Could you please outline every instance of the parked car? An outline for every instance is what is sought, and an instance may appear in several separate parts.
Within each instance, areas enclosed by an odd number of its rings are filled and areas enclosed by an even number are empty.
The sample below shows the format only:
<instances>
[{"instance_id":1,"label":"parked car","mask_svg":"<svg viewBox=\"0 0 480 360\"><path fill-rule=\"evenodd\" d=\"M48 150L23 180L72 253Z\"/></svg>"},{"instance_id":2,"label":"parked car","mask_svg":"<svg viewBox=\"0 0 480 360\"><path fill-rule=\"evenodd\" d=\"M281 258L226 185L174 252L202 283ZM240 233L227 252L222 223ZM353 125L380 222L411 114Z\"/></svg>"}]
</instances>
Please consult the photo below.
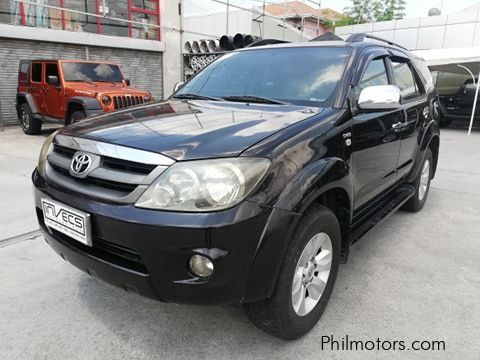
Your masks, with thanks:
<instances>
[{"instance_id":1,"label":"parked car","mask_svg":"<svg viewBox=\"0 0 480 360\"><path fill-rule=\"evenodd\" d=\"M235 51L215 61L184 84L168 101L120 111L97 120L93 118L60 130L49 137L42 148L38 165L33 174L36 210L40 226L49 245L65 259L85 272L129 291L168 302L198 304L244 304L249 317L259 327L281 338L294 339L308 332L319 320L332 293L339 265L347 261L350 246L372 228L400 208L415 212L424 206L437 166L439 151L439 129L432 117L433 87L430 75L423 61L393 43L370 39L368 35L356 34L344 41L326 41L262 46Z\"/></svg>"},{"instance_id":2,"label":"parked car","mask_svg":"<svg viewBox=\"0 0 480 360\"><path fill-rule=\"evenodd\" d=\"M441 127L448 127L455 119L462 120L466 120L470 121L475 97L476 87L476 80L470 79L466 79L455 92L448 94L439 89L441 93L438 97L439 122ZM473 118L477 121L480 117L480 99L479 97ZM449 74L442 74L441 79L447 76Z\"/></svg>"},{"instance_id":3,"label":"parked car","mask_svg":"<svg viewBox=\"0 0 480 360\"><path fill-rule=\"evenodd\" d=\"M118 65L107 62L99 62L80 60L21 60L19 67L16 107L19 120L24 132L30 135L40 133L43 122L61 123L67 125L89 116L141 104L152 102L153 98L149 92L130 87L130 81L124 78Z\"/></svg>"}]
</instances>

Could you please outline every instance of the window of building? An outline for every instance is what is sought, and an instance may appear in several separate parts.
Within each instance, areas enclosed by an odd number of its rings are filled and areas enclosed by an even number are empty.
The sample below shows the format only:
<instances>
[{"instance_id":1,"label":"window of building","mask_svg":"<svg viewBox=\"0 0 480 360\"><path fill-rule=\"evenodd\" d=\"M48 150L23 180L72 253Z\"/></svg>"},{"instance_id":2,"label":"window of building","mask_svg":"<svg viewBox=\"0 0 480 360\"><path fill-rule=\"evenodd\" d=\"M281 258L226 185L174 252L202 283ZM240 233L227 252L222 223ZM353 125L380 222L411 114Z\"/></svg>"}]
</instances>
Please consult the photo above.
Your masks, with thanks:
<instances>
[{"instance_id":1,"label":"window of building","mask_svg":"<svg viewBox=\"0 0 480 360\"><path fill-rule=\"evenodd\" d=\"M392 61L393 73L395 86L396 85L399 87L401 92L401 96L404 100L413 98L419 95L419 91L415 79L414 75L412 71L407 63L401 63Z\"/></svg>"},{"instance_id":2,"label":"window of building","mask_svg":"<svg viewBox=\"0 0 480 360\"><path fill-rule=\"evenodd\" d=\"M42 80L42 64L40 63L33 63L32 66L32 70L31 81L34 82L41 82Z\"/></svg>"},{"instance_id":3,"label":"window of building","mask_svg":"<svg viewBox=\"0 0 480 360\"><path fill-rule=\"evenodd\" d=\"M109 0L39 0L25 3L13 0L0 4L0 23L65 30L77 32L88 32L115 36L130 37L141 39L160 40L159 22L160 14L159 0L121 0L117 1Z\"/></svg>"}]
</instances>

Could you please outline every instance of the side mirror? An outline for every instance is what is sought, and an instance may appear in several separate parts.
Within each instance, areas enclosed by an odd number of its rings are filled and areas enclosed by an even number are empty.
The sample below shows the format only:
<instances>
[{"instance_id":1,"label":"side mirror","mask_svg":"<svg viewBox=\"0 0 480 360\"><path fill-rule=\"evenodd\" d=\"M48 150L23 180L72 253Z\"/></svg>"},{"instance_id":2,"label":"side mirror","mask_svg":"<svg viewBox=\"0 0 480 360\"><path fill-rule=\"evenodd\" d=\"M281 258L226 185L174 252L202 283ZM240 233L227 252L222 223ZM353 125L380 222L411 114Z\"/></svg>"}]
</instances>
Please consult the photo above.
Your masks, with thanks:
<instances>
[{"instance_id":1,"label":"side mirror","mask_svg":"<svg viewBox=\"0 0 480 360\"><path fill-rule=\"evenodd\" d=\"M126 85L126 86L130 86L131 84L131 83L130 79L126 79L124 80Z\"/></svg>"},{"instance_id":2,"label":"side mirror","mask_svg":"<svg viewBox=\"0 0 480 360\"><path fill-rule=\"evenodd\" d=\"M58 76L56 76L48 75L47 78L47 82L48 84L56 86L59 85L59 81Z\"/></svg>"},{"instance_id":3,"label":"side mirror","mask_svg":"<svg viewBox=\"0 0 480 360\"><path fill-rule=\"evenodd\" d=\"M186 82L181 81L183 82L177 82L174 86L173 91L174 93L178 91L181 87L182 88L185 83Z\"/></svg>"},{"instance_id":4,"label":"side mirror","mask_svg":"<svg viewBox=\"0 0 480 360\"><path fill-rule=\"evenodd\" d=\"M394 85L376 85L374 86L370 86L363 89L360 94L358 102L358 108L365 110L385 110L398 108L400 104L401 93L399 88Z\"/></svg>"}]
</instances>

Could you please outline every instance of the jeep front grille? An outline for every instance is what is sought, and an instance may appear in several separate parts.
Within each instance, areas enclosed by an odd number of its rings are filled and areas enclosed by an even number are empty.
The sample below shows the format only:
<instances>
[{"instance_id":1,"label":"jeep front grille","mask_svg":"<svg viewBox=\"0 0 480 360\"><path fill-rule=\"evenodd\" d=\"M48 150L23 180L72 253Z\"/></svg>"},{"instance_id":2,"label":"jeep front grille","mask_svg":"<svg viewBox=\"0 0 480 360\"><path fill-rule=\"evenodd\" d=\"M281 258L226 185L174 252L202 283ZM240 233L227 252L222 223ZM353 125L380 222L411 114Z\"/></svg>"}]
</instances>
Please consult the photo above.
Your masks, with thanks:
<instances>
[{"instance_id":1,"label":"jeep front grille","mask_svg":"<svg viewBox=\"0 0 480 360\"><path fill-rule=\"evenodd\" d=\"M144 100L142 96L113 96L114 109L120 109L125 108L136 105L143 104Z\"/></svg>"},{"instance_id":2,"label":"jeep front grille","mask_svg":"<svg viewBox=\"0 0 480 360\"><path fill-rule=\"evenodd\" d=\"M54 186L65 188L73 192L87 195L105 200L123 203L134 203L152 182L169 166L173 164L173 160L163 155L116 145L62 135L57 135L54 140L53 145L47 158L47 182ZM75 176L70 169L72 160L77 150L100 157L100 161L89 172L85 178Z\"/></svg>"}]
</instances>

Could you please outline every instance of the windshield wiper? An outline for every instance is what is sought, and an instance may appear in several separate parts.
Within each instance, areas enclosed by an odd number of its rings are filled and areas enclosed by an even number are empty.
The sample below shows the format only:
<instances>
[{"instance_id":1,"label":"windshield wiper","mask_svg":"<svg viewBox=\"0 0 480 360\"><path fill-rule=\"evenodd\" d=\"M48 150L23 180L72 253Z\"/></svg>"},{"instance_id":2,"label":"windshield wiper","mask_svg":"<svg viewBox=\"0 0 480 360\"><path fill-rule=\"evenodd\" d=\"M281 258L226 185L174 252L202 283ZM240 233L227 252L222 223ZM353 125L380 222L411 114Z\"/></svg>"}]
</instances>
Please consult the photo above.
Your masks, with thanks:
<instances>
[{"instance_id":1,"label":"windshield wiper","mask_svg":"<svg viewBox=\"0 0 480 360\"><path fill-rule=\"evenodd\" d=\"M206 100L219 101L223 99L219 98L207 96L191 93L185 93L183 94L178 94L173 96L173 98L179 99L198 100Z\"/></svg>"},{"instance_id":2,"label":"windshield wiper","mask_svg":"<svg viewBox=\"0 0 480 360\"><path fill-rule=\"evenodd\" d=\"M96 85L91 81L83 80L65 80L68 82L83 82L88 83L92 85Z\"/></svg>"},{"instance_id":3,"label":"windshield wiper","mask_svg":"<svg viewBox=\"0 0 480 360\"><path fill-rule=\"evenodd\" d=\"M287 105L288 103L264 97L251 95L234 95L230 96L226 96L221 98L228 101L239 102L244 102L263 103L270 104Z\"/></svg>"}]
</instances>

